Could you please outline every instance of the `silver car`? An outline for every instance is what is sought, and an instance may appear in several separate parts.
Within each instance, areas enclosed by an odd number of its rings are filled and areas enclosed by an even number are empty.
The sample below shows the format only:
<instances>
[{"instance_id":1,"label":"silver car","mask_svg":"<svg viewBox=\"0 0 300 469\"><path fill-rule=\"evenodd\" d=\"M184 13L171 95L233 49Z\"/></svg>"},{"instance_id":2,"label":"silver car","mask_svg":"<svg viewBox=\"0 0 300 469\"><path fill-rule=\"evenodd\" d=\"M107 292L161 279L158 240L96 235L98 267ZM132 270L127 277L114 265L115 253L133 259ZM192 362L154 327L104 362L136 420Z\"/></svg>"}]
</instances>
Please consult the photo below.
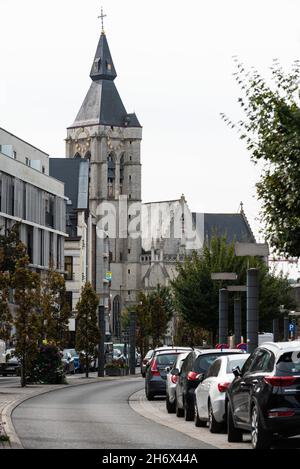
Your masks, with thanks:
<instances>
[{"instance_id":1,"label":"silver car","mask_svg":"<svg viewBox=\"0 0 300 469\"><path fill-rule=\"evenodd\" d=\"M168 413L175 413L176 409L176 387L178 379L178 376L174 375L173 376L170 371L168 374L167 373L166 386L166 408ZM188 350L187 352L179 354L172 368L177 369L180 371L184 360L187 356L189 352Z\"/></svg>"}]
</instances>

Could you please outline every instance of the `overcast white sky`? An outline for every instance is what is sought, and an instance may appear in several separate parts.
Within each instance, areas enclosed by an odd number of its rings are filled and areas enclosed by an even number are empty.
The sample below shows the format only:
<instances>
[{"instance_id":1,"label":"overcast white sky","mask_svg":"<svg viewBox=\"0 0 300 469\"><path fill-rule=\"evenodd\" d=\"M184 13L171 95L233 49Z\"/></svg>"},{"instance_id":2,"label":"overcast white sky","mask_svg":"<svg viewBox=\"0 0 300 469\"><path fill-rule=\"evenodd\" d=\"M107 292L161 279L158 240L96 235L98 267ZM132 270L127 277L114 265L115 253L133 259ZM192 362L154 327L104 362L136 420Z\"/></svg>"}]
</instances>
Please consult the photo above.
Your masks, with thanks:
<instances>
[{"instance_id":1,"label":"overcast white sky","mask_svg":"<svg viewBox=\"0 0 300 469\"><path fill-rule=\"evenodd\" d=\"M256 219L259 210L254 187L258 174L236 133L225 126L219 115L222 111L234 118L239 118L240 110L237 101L239 91L232 76L234 70L232 56L237 55L246 64L267 74L273 58L278 58L287 69L294 59L300 59L300 0L188 0L184 2L177 0L86 0L0 0L0 58L0 126L57 157L65 154L64 141L67 126L73 122L90 84L89 74L101 28L98 17L102 4L106 13L105 28L118 77L116 84L128 112L135 111L144 127L142 153L143 175L143 201L176 199L184 192L191 210L210 212L236 212L241 200L256 235L260 227Z\"/></svg>"}]
</instances>

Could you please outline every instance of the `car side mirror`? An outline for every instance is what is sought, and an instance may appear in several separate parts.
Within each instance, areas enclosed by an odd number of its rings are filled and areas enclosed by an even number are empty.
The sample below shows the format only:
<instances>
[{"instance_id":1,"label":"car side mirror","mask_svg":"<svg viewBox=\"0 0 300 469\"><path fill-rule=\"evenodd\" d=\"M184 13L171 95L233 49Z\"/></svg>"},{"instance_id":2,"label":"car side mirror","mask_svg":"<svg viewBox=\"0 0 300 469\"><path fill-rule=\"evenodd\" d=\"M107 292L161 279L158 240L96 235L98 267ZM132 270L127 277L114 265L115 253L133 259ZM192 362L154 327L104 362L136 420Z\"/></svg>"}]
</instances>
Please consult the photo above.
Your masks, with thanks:
<instances>
[{"instance_id":1,"label":"car side mirror","mask_svg":"<svg viewBox=\"0 0 300 469\"><path fill-rule=\"evenodd\" d=\"M242 374L240 369L238 365L237 367L232 370L232 374L233 373L235 377L240 377Z\"/></svg>"},{"instance_id":2,"label":"car side mirror","mask_svg":"<svg viewBox=\"0 0 300 469\"><path fill-rule=\"evenodd\" d=\"M180 373L179 369L175 368L171 370L171 375L178 376Z\"/></svg>"},{"instance_id":3,"label":"car side mirror","mask_svg":"<svg viewBox=\"0 0 300 469\"><path fill-rule=\"evenodd\" d=\"M205 378L205 373L201 373L199 374L198 374L196 379L198 379L196 380L200 382L199 383L203 382Z\"/></svg>"}]
</instances>

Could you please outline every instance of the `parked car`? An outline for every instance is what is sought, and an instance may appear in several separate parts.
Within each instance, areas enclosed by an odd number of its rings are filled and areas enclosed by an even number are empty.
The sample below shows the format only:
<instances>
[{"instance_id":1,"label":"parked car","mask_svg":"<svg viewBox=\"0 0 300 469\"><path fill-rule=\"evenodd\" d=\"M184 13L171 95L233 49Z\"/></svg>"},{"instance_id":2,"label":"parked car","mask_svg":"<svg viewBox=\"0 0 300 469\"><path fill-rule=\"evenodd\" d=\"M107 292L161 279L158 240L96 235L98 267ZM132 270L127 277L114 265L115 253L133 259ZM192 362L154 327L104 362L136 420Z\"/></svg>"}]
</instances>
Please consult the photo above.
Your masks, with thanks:
<instances>
[{"instance_id":1,"label":"parked car","mask_svg":"<svg viewBox=\"0 0 300 469\"><path fill-rule=\"evenodd\" d=\"M11 349L7 349L5 353L5 361L6 362L1 365L0 369L2 376L13 375L19 375L20 371L20 363L19 359L15 356L15 350L16 349L12 348Z\"/></svg>"},{"instance_id":2,"label":"parked car","mask_svg":"<svg viewBox=\"0 0 300 469\"><path fill-rule=\"evenodd\" d=\"M164 349L163 348L155 349L149 365L146 370L145 385L145 390L146 396L148 400L153 400L156 395L166 395L166 377L168 372L166 368L170 369L180 353L192 350L191 348L183 347L169 347Z\"/></svg>"},{"instance_id":3,"label":"parked car","mask_svg":"<svg viewBox=\"0 0 300 469\"><path fill-rule=\"evenodd\" d=\"M64 369L66 373L71 373L75 374L77 372L81 371L81 367L80 363L79 356L75 349L64 349L62 352L62 362L64 366Z\"/></svg>"},{"instance_id":4,"label":"parked car","mask_svg":"<svg viewBox=\"0 0 300 469\"><path fill-rule=\"evenodd\" d=\"M222 355L237 354L243 353L242 351L234 349L206 349L200 350L196 349L190 352L183 362L181 370L173 369L171 373L176 376L178 376L178 382L176 388L176 413L177 417L185 417L185 420L190 421L194 420L195 409L194 392L204 375L210 366L216 359Z\"/></svg>"},{"instance_id":5,"label":"parked car","mask_svg":"<svg viewBox=\"0 0 300 469\"><path fill-rule=\"evenodd\" d=\"M150 349L152 350L149 350L143 359L141 363L141 371L142 377L144 377L145 379L146 369L148 364L152 357L154 350Z\"/></svg>"},{"instance_id":6,"label":"parked car","mask_svg":"<svg viewBox=\"0 0 300 469\"><path fill-rule=\"evenodd\" d=\"M178 380L178 376L174 375L171 373L173 368L175 369L181 370L182 365L184 360L188 354L190 352L186 352L178 355L176 360L174 363L172 368L171 368L169 373L167 373L166 382L166 408L168 413L175 413L176 409L176 387Z\"/></svg>"},{"instance_id":7,"label":"parked car","mask_svg":"<svg viewBox=\"0 0 300 469\"><path fill-rule=\"evenodd\" d=\"M225 426L226 420L226 392L234 378L233 369L237 367L242 368L245 362L248 358L249 354L235 355L227 355L217 358L210 367L195 391L195 426L205 426L208 421L210 433L216 433L222 431Z\"/></svg>"},{"instance_id":8,"label":"parked car","mask_svg":"<svg viewBox=\"0 0 300 469\"><path fill-rule=\"evenodd\" d=\"M234 370L235 378L227 392L228 399L227 416L228 442L241 441L244 430L251 432L252 447L256 449L269 448L275 433L285 437L296 435L300 433L300 341L293 342L271 343L265 343L258 347L250 356L241 370L238 368Z\"/></svg>"}]
</instances>

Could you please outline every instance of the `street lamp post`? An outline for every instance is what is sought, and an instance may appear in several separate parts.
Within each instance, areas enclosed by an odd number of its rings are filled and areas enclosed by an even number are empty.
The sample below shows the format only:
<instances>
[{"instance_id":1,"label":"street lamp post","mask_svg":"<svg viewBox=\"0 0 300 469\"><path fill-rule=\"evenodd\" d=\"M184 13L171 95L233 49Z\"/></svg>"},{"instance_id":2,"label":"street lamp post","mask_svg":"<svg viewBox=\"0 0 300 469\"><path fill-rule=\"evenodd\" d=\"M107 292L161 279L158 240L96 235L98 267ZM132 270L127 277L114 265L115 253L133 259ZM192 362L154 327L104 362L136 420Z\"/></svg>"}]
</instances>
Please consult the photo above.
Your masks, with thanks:
<instances>
[{"instance_id":1,"label":"street lamp post","mask_svg":"<svg viewBox=\"0 0 300 469\"><path fill-rule=\"evenodd\" d=\"M103 377L104 375L105 361L105 312L104 305L99 305L98 310L98 322L99 324L100 336L98 348L98 377Z\"/></svg>"},{"instance_id":2,"label":"street lamp post","mask_svg":"<svg viewBox=\"0 0 300 469\"><path fill-rule=\"evenodd\" d=\"M135 351L136 349L136 316L135 312L130 312L130 317L129 338L129 371L131 375L135 375L136 361Z\"/></svg>"}]
</instances>

